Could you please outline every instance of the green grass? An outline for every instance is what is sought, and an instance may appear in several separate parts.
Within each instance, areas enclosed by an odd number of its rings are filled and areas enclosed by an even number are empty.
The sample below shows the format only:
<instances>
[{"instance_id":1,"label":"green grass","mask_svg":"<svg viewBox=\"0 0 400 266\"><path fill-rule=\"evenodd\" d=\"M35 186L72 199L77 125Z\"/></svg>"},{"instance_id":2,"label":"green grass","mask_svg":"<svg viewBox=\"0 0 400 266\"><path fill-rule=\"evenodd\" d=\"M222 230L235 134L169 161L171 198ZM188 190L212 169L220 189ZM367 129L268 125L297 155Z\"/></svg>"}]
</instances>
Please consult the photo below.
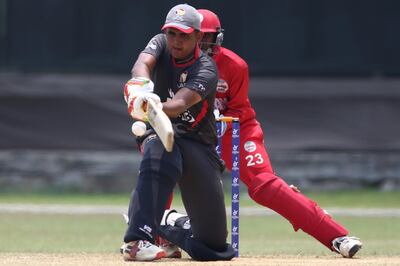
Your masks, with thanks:
<instances>
[{"instance_id":1,"label":"green grass","mask_svg":"<svg viewBox=\"0 0 400 266\"><path fill-rule=\"evenodd\" d=\"M73 252L116 252L121 244L125 226L120 215L59 215L37 214L0 214L0 252L42 252L46 253Z\"/></svg>"},{"instance_id":2,"label":"green grass","mask_svg":"<svg viewBox=\"0 0 400 266\"><path fill-rule=\"evenodd\" d=\"M83 204L106 205L125 205L129 204L130 194L93 194L71 193L60 193L56 194L50 193L0 193L0 203L18 203L41 204Z\"/></svg>"},{"instance_id":3,"label":"green grass","mask_svg":"<svg viewBox=\"0 0 400 266\"><path fill-rule=\"evenodd\" d=\"M399 192L385 192L373 190L362 190L358 191L321 192L305 192L303 193L323 207L367 207L372 208L376 207L385 208L400 208L400 199ZM85 194L77 193L73 194L63 193L54 194L48 193L30 193L26 194L16 193L0 193L0 203L35 203L39 204L43 203L50 204L87 204L110 205L128 205L130 193L120 194ZM258 206L249 197L246 193L245 189L242 185L242 192L240 202L240 206ZM182 206L179 193L176 193L174 200L174 205ZM226 194L226 203L230 204L230 195L228 191Z\"/></svg>"},{"instance_id":4,"label":"green grass","mask_svg":"<svg viewBox=\"0 0 400 266\"><path fill-rule=\"evenodd\" d=\"M63 215L11 213L0 213L0 252L33 252L56 253L92 252L113 253L118 252L126 226L123 222L120 215ZM246 216L240 216L240 251L242 255L327 255L332 254L329 250L309 236L301 232L295 233L291 225L281 217L275 215L266 217ZM348 228L352 235L360 237L364 243L362 254L373 256L400 256L400 218L376 217L337 217L338 221ZM400 198L397 192L382 192L370 190L360 191L322 192L306 192L305 194L317 202L323 207L391 208L400 208ZM69 204L85 204L127 206L130 194L54 194L48 193L36 194L0 193L0 203ZM257 206L244 192L241 197L241 206ZM174 206L181 206L180 197L178 193L174 199ZM226 203L230 203L230 194L226 193Z\"/></svg>"},{"instance_id":5,"label":"green grass","mask_svg":"<svg viewBox=\"0 0 400 266\"><path fill-rule=\"evenodd\" d=\"M63 215L11 213L0 213L0 252L42 252L47 253L94 252L113 253L118 251L126 227L120 215ZM240 251L242 255L327 255L331 252L309 236L301 232L295 233L289 223L278 215L262 217L241 215L240 220ZM400 217L393 218L387 217L337 217L337 220L347 227L352 234L361 237L365 245L362 251L364 255L400 256ZM400 208L400 198L397 192L381 192L380 191L351 191L315 193L304 193L324 207ZM103 204L121 206L127 206L129 199L129 194L26 194L0 193L0 203L75 204ZM241 196L241 206L256 206L245 193ZM177 194L174 201L174 206L181 206L180 198ZM229 193L227 193L227 203L229 203Z\"/></svg>"},{"instance_id":6,"label":"green grass","mask_svg":"<svg viewBox=\"0 0 400 266\"><path fill-rule=\"evenodd\" d=\"M357 190L355 191L348 191L326 192L311 192L309 193L305 192L305 194L314 200L322 206L347 207L367 207L372 208L376 207L385 208L400 208L400 191L392 191L388 192L372 190Z\"/></svg>"},{"instance_id":7,"label":"green grass","mask_svg":"<svg viewBox=\"0 0 400 266\"><path fill-rule=\"evenodd\" d=\"M291 225L285 220L278 216L261 217L243 216L240 221L240 250L242 255L278 255L282 254L293 255L327 255L331 253L328 249L313 238L299 230L295 233ZM361 254L368 255L391 256L396 256L400 255L400 218L391 218L355 217L338 217L337 220L349 230L351 235L355 235L361 238L364 244Z\"/></svg>"},{"instance_id":8,"label":"green grass","mask_svg":"<svg viewBox=\"0 0 400 266\"><path fill-rule=\"evenodd\" d=\"M56 253L94 252L107 253L116 253L122 242L122 237L126 227L119 215L59 215L37 214L4 214L0 215L0 252L33 252ZM258 217L250 216L241 216L240 225L240 251L242 255L327 255L332 253L312 238L300 231L295 233L289 223L282 218L277 216ZM400 256L400 218L379 218L339 217L338 221L344 224L353 234L362 238L364 245L362 255L395 256Z\"/></svg>"}]
</instances>

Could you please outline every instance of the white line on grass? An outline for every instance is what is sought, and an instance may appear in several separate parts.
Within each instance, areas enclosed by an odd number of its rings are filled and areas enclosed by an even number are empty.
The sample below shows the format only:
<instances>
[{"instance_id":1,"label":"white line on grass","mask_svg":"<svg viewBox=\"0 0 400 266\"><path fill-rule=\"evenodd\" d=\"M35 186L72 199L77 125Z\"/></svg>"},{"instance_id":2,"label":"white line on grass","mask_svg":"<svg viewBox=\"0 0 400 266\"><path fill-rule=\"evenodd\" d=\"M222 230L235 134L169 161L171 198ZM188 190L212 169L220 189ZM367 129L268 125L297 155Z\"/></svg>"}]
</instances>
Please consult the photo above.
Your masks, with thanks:
<instances>
[{"instance_id":1,"label":"white line on grass","mask_svg":"<svg viewBox=\"0 0 400 266\"><path fill-rule=\"evenodd\" d=\"M84 205L62 204L29 204L7 203L0 203L0 213L35 213L58 214L80 214L78 215L87 214L121 214L127 212L127 206L103 205ZM348 216L371 217L400 217L400 208L327 208L328 213L335 216ZM276 213L265 208L259 207L240 207L240 215L255 216L261 216L276 215ZM227 208L227 214L231 213L230 208ZM182 206L181 208L177 208L178 211L183 212Z\"/></svg>"}]
</instances>

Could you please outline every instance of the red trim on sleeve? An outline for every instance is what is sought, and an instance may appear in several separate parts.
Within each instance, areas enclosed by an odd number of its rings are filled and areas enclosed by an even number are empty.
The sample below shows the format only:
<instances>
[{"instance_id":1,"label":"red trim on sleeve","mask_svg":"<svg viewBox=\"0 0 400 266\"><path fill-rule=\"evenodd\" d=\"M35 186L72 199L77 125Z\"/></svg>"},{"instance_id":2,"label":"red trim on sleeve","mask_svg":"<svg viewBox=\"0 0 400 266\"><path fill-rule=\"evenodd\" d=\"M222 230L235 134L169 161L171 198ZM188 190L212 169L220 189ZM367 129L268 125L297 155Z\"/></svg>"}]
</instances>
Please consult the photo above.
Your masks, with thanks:
<instances>
[{"instance_id":1,"label":"red trim on sleeve","mask_svg":"<svg viewBox=\"0 0 400 266\"><path fill-rule=\"evenodd\" d=\"M202 109L198 116L196 118L194 122L191 126L193 128L198 125L200 121L204 118L207 112L208 108L208 103L209 102L205 101L203 103Z\"/></svg>"}]
</instances>

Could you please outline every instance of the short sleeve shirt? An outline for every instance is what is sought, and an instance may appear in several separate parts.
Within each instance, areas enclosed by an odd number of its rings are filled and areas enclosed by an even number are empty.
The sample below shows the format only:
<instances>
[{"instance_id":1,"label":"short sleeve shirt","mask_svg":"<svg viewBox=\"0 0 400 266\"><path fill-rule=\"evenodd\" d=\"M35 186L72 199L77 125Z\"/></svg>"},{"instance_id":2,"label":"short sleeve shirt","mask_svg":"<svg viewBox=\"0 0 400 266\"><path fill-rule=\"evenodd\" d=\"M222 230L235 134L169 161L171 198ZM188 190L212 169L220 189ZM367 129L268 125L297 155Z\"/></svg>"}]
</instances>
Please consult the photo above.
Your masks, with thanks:
<instances>
[{"instance_id":1,"label":"short sleeve shirt","mask_svg":"<svg viewBox=\"0 0 400 266\"><path fill-rule=\"evenodd\" d=\"M196 91L201 97L201 101L192 106L178 117L171 119L175 132L175 136L194 139L205 144L216 144L216 136L215 119L213 114L213 110L217 84L218 80L218 71L214 61L199 49L197 49L195 58L184 64L177 64L173 59L167 48L166 36L162 33L153 37L142 52L153 55L156 59L156 65L152 75L152 79L155 85L154 93L160 96L162 102L172 99L177 92L182 88L186 88Z\"/></svg>"}]
</instances>

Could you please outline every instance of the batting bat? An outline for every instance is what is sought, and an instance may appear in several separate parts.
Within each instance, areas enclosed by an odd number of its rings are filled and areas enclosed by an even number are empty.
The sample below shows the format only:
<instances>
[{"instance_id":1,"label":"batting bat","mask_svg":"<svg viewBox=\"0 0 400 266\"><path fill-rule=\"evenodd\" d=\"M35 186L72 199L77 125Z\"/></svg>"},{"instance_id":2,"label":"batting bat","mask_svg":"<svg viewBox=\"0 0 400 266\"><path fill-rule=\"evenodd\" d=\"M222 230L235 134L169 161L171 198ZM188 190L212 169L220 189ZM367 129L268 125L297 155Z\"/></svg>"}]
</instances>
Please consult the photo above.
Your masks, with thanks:
<instances>
[{"instance_id":1,"label":"batting bat","mask_svg":"<svg viewBox=\"0 0 400 266\"><path fill-rule=\"evenodd\" d=\"M172 152L174 141L174 133L172 125L170 120L168 116L163 112L161 108L158 107L152 99L147 99L147 117L148 121L157 134L165 148L168 152Z\"/></svg>"}]
</instances>

